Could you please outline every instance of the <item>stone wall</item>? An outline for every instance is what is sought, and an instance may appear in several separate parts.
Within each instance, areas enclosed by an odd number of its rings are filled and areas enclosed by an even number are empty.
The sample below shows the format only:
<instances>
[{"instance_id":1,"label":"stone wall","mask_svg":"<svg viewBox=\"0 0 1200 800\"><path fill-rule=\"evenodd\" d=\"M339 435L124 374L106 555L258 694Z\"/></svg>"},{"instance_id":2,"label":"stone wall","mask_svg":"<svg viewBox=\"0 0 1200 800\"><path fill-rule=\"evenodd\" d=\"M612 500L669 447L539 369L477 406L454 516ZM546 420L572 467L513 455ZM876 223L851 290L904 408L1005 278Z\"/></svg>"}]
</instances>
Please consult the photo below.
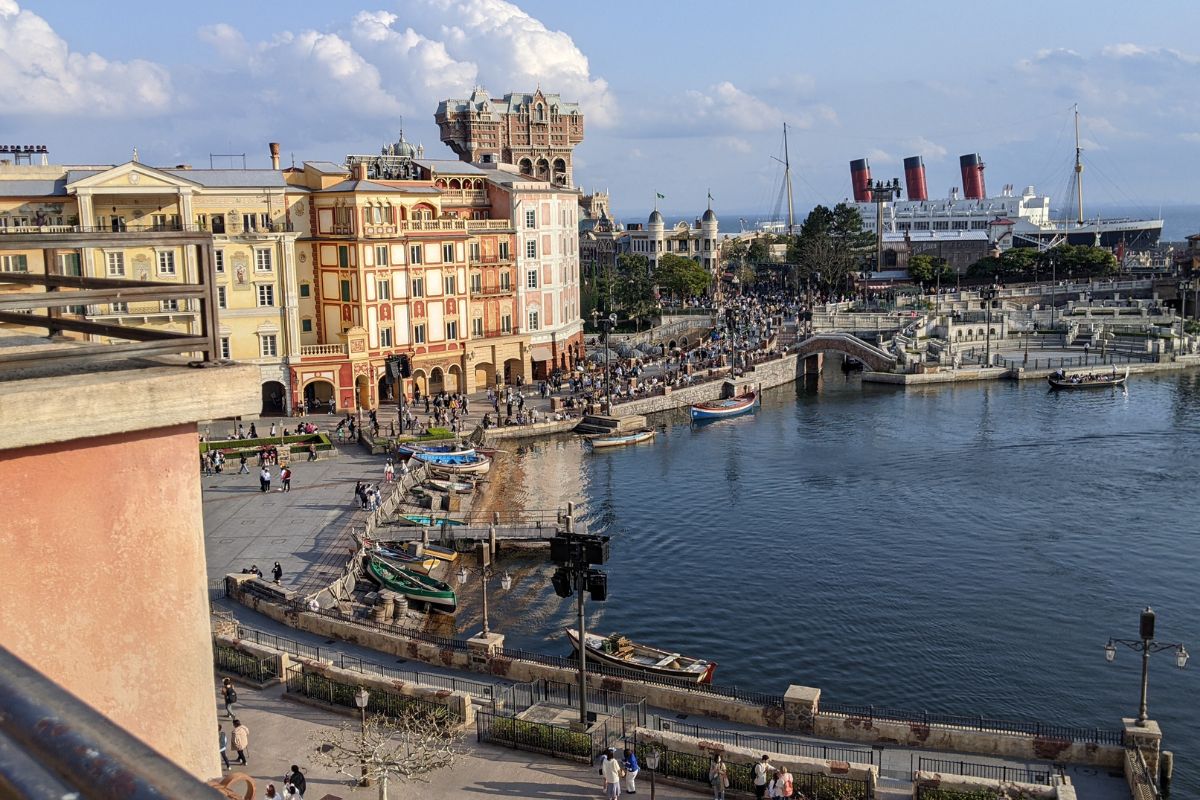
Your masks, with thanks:
<instances>
[{"instance_id":1,"label":"stone wall","mask_svg":"<svg viewBox=\"0 0 1200 800\"><path fill-rule=\"evenodd\" d=\"M618 404L614 408L614 414L622 416L635 414L644 415L688 407L692 404L719 399L724 395L728 383L733 382L737 387L750 386L766 389L793 382L797 379L799 366L797 355L789 355L761 363L737 379L717 378L680 389L672 389L665 393ZM709 371L714 374L720 371Z\"/></svg>"},{"instance_id":2,"label":"stone wall","mask_svg":"<svg viewBox=\"0 0 1200 800\"><path fill-rule=\"evenodd\" d=\"M482 433L486 441L490 442L513 439L526 438L570 432L580 423L581 419L577 417L558 421L551 421L532 424L492 427Z\"/></svg>"},{"instance_id":3,"label":"stone wall","mask_svg":"<svg viewBox=\"0 0 1200 800\"><path fill-rule=\"evenodd\" d=\"M1017 782L1001 781L975 777L923 771L916 771L914 775L914 788L939 789L983 796L996 796L997 792L1003 792L1005 797L1022 800L1066 800L1075 798L1074 789L1068 783L1055 786ZM1064 787L1070 791L1067 793L1059 793Z\"/></svg>"}]
</instances>

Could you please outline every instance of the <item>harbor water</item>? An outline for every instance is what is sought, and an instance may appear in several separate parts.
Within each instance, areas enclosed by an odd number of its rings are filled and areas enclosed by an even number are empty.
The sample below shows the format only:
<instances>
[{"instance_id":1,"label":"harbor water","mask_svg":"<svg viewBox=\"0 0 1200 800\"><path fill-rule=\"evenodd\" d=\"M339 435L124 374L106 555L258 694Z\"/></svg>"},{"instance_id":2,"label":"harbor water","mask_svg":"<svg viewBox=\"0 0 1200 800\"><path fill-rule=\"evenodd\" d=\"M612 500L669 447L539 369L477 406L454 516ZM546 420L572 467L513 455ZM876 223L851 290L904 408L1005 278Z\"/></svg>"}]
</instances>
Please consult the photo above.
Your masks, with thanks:
<instances>
[{"instance_id":1,"label":"harbor water","mask_svg":"<svg viewBox=\"0 0 1200 800\"><path fill-rule=\"evenodd\" d=\"M1136 377L1126 390L1049 392L1044 382L1001 382L908 389L864 384L828 363L821 377L767 392L754 415L696 426L682 412L651 418L660 431L654 443L593 453L577 436L540 441L503 455L492 477L495 507L551 510L574 500L590 532L612 536L608 601L588 604L588 627L718 662L715 682L780 693L791 683L819 687L827 701L1114 728L1137 711L1141 655L1122 647L1109 665L1102 649L1109 637L1137 638L1139 611L1149 604L1158 614L1158 638L1200 650L1200 557L1196 498L1200 445L1200 373ZM510 591L491 591L491 628L506 634L508 645L556 653L570 652L561 629L574 623L575 600L555 597L549 579L553 568L542 555L503 559L516 580ZM1166 748L1176 752L1179 796L1200 794L1200 736L1192 713L1200 687L1200 659L1178 671L1171 651L1151 657L1148 712L1164 726ZM459 629L478 627L477 597L465 587Z\"/></svg>"}]
</instances>

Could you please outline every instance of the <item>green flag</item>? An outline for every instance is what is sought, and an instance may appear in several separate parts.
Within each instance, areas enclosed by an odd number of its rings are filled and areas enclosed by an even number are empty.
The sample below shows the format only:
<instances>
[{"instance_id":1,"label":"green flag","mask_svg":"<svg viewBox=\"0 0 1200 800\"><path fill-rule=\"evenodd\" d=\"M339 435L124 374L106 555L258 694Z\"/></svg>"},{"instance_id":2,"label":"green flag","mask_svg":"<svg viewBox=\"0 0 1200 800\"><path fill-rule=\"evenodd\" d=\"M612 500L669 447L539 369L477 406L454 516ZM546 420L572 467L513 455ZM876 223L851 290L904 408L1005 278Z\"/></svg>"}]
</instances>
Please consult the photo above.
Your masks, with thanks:
<instances>
[{"instance_id":1,"label":"green flag","mask_svg":"<svg viewBox=\"0 0 1200 800\"><path fill-rule=\"evenodd\" d=\"M660 193L656 193L656 198L661 199L665 199L665 195L664 195Z\"/></svg>"}]
</instances>

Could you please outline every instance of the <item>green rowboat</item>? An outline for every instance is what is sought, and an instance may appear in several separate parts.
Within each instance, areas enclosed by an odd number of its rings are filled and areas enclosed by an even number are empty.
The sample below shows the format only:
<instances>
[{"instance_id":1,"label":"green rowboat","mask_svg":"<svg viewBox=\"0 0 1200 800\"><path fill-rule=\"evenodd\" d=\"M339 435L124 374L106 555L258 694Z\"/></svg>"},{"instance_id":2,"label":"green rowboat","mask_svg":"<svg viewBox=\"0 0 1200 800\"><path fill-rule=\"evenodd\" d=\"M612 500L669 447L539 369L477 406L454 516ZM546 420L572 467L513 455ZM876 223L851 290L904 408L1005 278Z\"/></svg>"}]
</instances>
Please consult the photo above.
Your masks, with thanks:
<instances>
[{"instance_id":1,"label":"green rowboat","mask_svg":"<svg viewBox=\"0 0 1200 800\"><path fill-rule=\"evenodd\" d=\"M425 602L432 608L451 613L455 612L457 603L455 592L445 583L425 575L403 569L371 555L367 561L367 570L371 577L386 588L403 595L410 599Z\"/></svg>"}]
</instances>

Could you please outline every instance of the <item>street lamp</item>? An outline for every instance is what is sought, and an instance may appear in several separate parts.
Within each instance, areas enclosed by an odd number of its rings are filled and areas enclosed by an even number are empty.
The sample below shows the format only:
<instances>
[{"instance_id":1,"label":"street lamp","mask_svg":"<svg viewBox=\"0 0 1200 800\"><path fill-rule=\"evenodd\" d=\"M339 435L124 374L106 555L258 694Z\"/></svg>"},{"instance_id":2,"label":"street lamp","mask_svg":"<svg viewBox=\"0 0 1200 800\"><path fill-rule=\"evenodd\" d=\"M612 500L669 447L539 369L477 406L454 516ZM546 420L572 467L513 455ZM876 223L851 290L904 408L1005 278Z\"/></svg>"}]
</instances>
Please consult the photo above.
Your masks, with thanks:
<instances>
[{"instance_id":1,"label":"street lamp","mask_svg":"<svg viewBox=\"0 0 1200 800\"><path fill-rule=\"evenodd\" d=\"M1161 643L1154 640L1155 614L1149 606L1140 615L1139 640L1131 640L1110 638L1104 648L1106 661L1114 662L1116 654L1116 645L1120 644L1142 653L1142 671L1139 712L1136 722L1137 726L1145 726L1147 719L1147 698L1149 657L1151 653L1174 649L1176 654L1175 663L1179 669L1184 669L1190 656L1182 643Z\"/></svg>"},{"instance_id":2,"label":"street lamp","mask_svg":"<svg viewBox=\"0 0 1200 800\"><path fill-rule=\"evenodd\" d=\"M986 342L985 349L987 366L991 367L990 350L990 344L992 315L991 314L993 302L998 295L998 289L993 285L982 289L980 293L981 298L985 300L986 312Z\"/></svg>"},{"instance_id":3,"label":"street lamp","mask_svg":"<svg viewBox=\"0 0 1200 800\"><path fill-rule=\"evenodd\" d=\"M361 715L360 742L361 771L360 786L369 786L370 783L367 771L366 754L365 728L366 724L366 711L370 695L369 691L364 687L360 686L354 696L356 706L360 709Z\"/></svg>"},{"instance_id":4,"label":"street lamp","mask_svg":"<svg viewBox=\"0 0 1200 800\"><path fill-rule=\"evenodd\" d=\"M586 728L588 723L586 669L585 593L590 595L594 601L604 601L607 597L607 573L592 566L607 563L610 550L609 537L574 533L572 514L566 516L564 528L551 539L551 559L558 567L551 578L556 595L565 598L576 594L579 625L578 630L580 724Z\"/></svg>"},{"instance_id":5,"label":"street lamp","mask_svg":"<svg viewBox=\"0 0 1200 800\"><path fill-rule=\"evenodd\" d=\"M469 570L465 565L461 566L458 575L458 584L464 587L468 580L468 572L479 574L481 578L482 604L482 633L484 637L490 636L488 609L487 583L489 578L494 577L495 573L490 562L489 545L484 542L479 542L479 549L480 566ZM510 589L512 584L512 578L506 570L501 577L502 588L506 591Z\"/></svg>"},{"instance_id":6,"label":"street lamp","mask_svg":"<svg viewBox=\"0 0 1200 800\"><path fill-rule=\"evenodd\" d=\"M659 766L660 760L660 753L658 749L651 749L646 756L645 762L651 773L651 792L650 796L651 800L655 800L655 772Z\"/></svg>"}]
</instances>

